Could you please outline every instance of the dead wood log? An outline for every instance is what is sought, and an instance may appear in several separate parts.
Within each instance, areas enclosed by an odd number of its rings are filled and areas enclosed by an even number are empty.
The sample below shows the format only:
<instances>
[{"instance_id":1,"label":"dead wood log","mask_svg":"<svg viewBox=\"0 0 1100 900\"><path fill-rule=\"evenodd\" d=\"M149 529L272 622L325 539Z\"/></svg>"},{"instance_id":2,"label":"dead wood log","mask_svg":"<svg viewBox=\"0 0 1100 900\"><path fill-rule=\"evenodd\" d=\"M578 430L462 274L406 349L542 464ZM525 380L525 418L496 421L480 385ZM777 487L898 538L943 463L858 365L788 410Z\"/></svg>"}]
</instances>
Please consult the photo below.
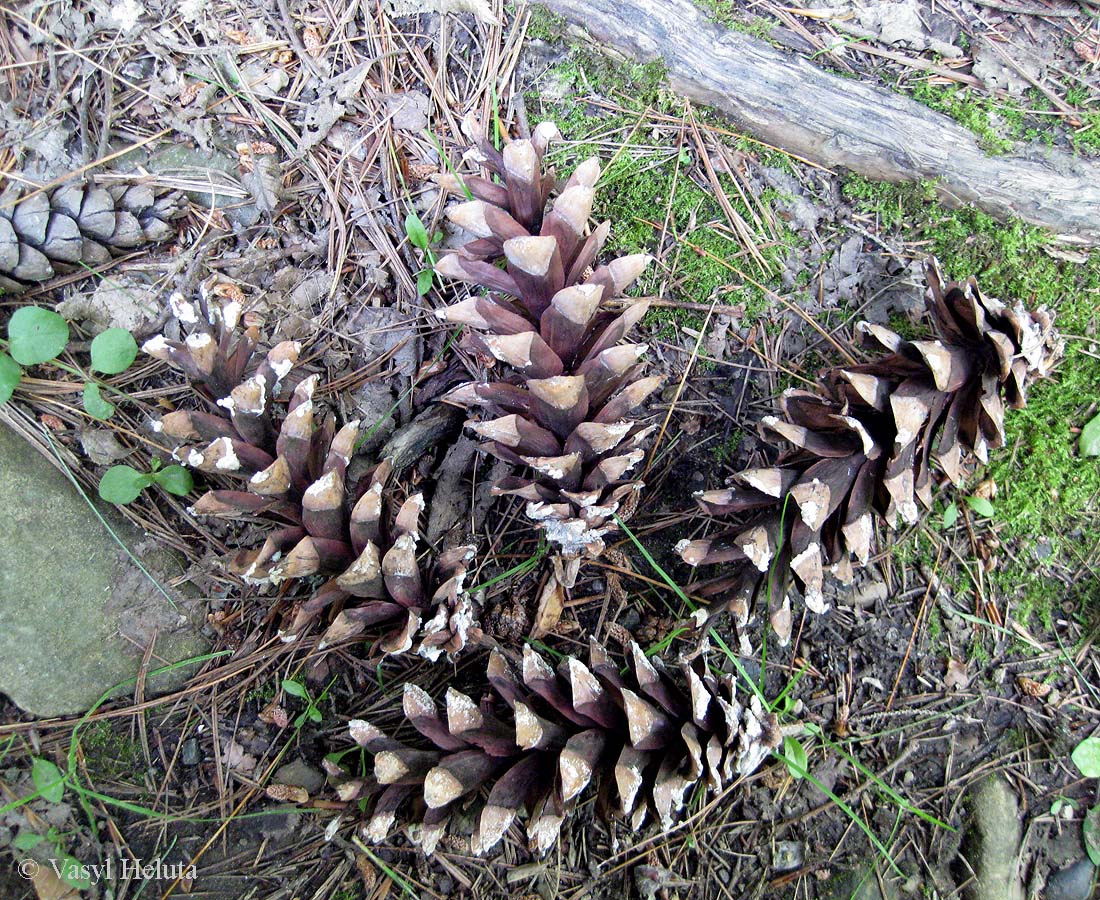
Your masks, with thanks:
<instances>
[{"instance_id":1,"label":"dead wood log","mask_svg":"<svg viewBox=\"0 0 1100 900\"><path fill-rule=\"evenodd\" d=\"M896 182L924 179L936 181L941 199L952 205L971 203L1002 219L1013 216L1045 228L1069 243L1100 245L1100 161L1080 159L1047 147L992 158L983 152L973 134L945 116L885 88L825 73L805 58L783 52L745 34L724 29L707 20L690 0L541 0L548 9L585 28L598 42L646 62L664 60L672 89L728 115L753 136L826 167L844 167L871 179Z\"/></svg>"}]
</instances>

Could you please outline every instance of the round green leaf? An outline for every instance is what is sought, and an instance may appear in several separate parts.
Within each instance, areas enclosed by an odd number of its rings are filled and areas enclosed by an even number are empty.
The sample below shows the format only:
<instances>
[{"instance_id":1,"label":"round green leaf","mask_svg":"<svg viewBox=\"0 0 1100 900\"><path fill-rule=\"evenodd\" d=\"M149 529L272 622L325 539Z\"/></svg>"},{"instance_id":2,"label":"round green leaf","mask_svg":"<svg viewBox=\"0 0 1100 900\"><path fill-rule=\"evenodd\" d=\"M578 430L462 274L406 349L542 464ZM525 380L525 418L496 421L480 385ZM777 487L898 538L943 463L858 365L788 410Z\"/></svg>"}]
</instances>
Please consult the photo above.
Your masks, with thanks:
<instances>
[{"instance_id":1,"label":"round green leaf","mask_svg":"<svg viewBox=\"0 0 1100 900\"><path fill-rule=\"evenodd\" d=\"M304 699L308 699L308 693L305 687L301 683L291 679L283 679L282 686L283 691L289 695Z\"/></svg>"},{"instance_id":2,"label":"round green leaf","mask_svg":"<svg viewBox=\"0 0 1100 900\"><path fill-rule=\"evenodd\" d=\"M33 306L19 308L9 321L8 332L11 355L15 361L25 366L44 363L54 359L63 351L69 340L69 327L65 320L56 312Z\"/></svg>"},{"instance_id":3,"label":"round green leaf","mask_svg":"<svg viewBox=\"0 0 1100 900\"><path fill-rule=\"evenodd\" d=\"M1094 865L1100 865L1100 806L1094 806L1086 813L1083 823L1083 838L1086 850L1090 859Z\"/></svg>"},{"instance_id":4,"label":"round green leaf","mask_svg":"<svg viewBox=\"0 0 1100 900\"><path fill-rule=\"evenodd\" d=\"M1082 428L1079 439L1079 451L1082 456L1091 457L1100 456L1100 413L1094 417Z\"/></svg>"},{"instance_id":5,"label":"round green leaf","mask_svg":"<svg viewBox=\"0 0 1100 900\"><path fill-rule=\"evenodd\" d=\"M948 528L952 527L958 519L958 508L956 503L952 502L945 508L943 519L943 527Z\"/></svg>"},{"instance_id":6,"label":"round green leaf","mask_svg":"<svg viewBox=\"0 0 1100 900\"><path fill-rule=\"evenodd\" d=\"M1084 776L1090 778L1100 778L1100 738L1090 737L1082 741L1072 752L1071 759Z\"/></svg>"},{"instance_id":7,"label":"round green leaf","mask_svg":"<svg viewBox=\"0 0 1100 900\"><path fill-rule=\"evenodd\" d=\"M61 803L64 791L63 777L59 768L51 761L41 758L34 758L32 764L31 776L35 787L46 800L52 803Z\"/></svg>"},{"instance_id":8,"label":"round green leaf","mask_svg":"<svg viewBox=\"0 0 1100 900\"><path fill-rule=\"evenodd\" d=\"M58 867L61 873L61 879L71 887L81 890L89 890L92 886L90 875L83 875L88 869L72 856L65 854L60 861Z\"/></svg>"},{"instance_id":9,"label":"round green leaf","mask_svg":"<svg viewBox=\"0 0 1100 900\"><path fill-rule=\"evenodd\" d=\"M407 237L412 245L422 250L427 249L429 241L426 229L419 217L414 213L410 213L406 216L405 223L405 228Z\"/></svg>"},{"instance_id":10,"label":"round green leaf","mask_svg":"<svg viewBox=\"0 0 1100 900\"><path fill-rule=\"evenodd\" d=\"M170 465L152 474L152 480L168 492L178 496L185 496L193 491L194 485L192 475L187 469L180 465Z\"/></svg>"},{"instance_id":11,"label":"round green leaf","mask_svg":"<svg viewBox=\"0 0 1100 900\"><path fill-rule=\"evenodd\" d=\"M22 376L22 368L5 353L0 352L0 404L5 403L12 395Z\"/></svg>"},{"instance_id":12,"label":"round green leaf","mask_svg":"<svg viewBox=\"0 0 1100 900\"><path fill-rule=\"evenodd\" d=\"M99 487L99 496L105 501L117 504L126 504L132 502L152 481L152 476L138 471L127 465L116 465L109 469L102 478Z\"/></svg>"},{"instance_id":13,"label":"round green leaf","mask_svg":"<svg viewBox=\"0 0 1100 900\"><path fill-rule=\"evenodd\" d=\"M416 283L418 296L425 296L431 290L433 282L433 271L430 269L425 269L418 273Z\"/></svg>"},{"instance_id":14,"label":"round green leaf","mask_svg":"<svg viewBox=\"0 0 1100 900\"><path fill-rule=\"evenodd\" d=\"M987 499L982 497L969 496L964 499L970 507L977 515L987 518L992 518L995 514L995 510L991 502Z\"/></svg>"},{"instance_id":15,"label":"round green leaf","mask_svg":"<svg viewBox=\"0 0 1100 900\"><path fill-rule=\"evenodd\" d=\"M808 772L808 755L803 745L795 737L785 736L783 743L783 756L790 774L796 780L804 777Z\"/></svg>"},{"instance_id":16,"label":"round green leaf","mask_svg":"<svg viewBox=\"0 0 1100 900\"><path fill-rule=\"evenodd\" d=\"M12 847L21 851L29 851L46 840L45 836L40 834L28 831L23 831L14 838L11 843Z\"/></svg>"},{"instance_id":17,"label":"round green leaf","mask_svg":"<svg viewBox=\"0 0 1100 900\"><path fill-rule=\"evenodd\" d=\"M124 328L110 328L96 336L91 343L91 369L110 375L122 373L135 361L138 351L138 345L130 332Z\"/></svg>"},{"instance_id":18,"label":"round green leaf","mask_svg":"<svg viewBox=\"0 0 1100 900\"><path fill-rule=\"evenodd\" d=\"M86 412L95 418L103 420L109 419L116 410L115 406L103 398L98 384L90 382L84 385L83 394L83 401Z\"/></svg>"}]
</instances>

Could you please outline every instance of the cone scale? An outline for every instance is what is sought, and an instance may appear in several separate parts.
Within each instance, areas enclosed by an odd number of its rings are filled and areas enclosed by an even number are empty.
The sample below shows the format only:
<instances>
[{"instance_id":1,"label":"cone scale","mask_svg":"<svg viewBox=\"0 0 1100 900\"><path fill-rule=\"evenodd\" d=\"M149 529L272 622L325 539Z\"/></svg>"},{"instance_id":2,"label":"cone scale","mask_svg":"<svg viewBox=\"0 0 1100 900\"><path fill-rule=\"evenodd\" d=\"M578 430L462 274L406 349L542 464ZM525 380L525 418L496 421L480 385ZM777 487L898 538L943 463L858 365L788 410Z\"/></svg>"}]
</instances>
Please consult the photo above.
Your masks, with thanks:
<instances>
[{"instance_id":1,"label":"cone scale","mask_svg":"<svg viewBox=\"0 0 1100 900\"><path fill-rule=\"evenodd\" d=\"M179 195L143 184L120 184L105 186L86 184L67 184L48 191L34 192L18 187L11 187L0 194L0 289L8 293L17 293L66 271L103 265L114 257L149 244L169 240L177 234L171 221L182 213Z\"/></svg>"},{"instance_id":2,"label":"cone scale","mask_svg":"<svg viewBox=\"0 0 1100 900\"><path fill-rule=\"evenodd\" d=\"M374 842L384 841L395 827L405 826L411 839L429 856L448 829L472 817L476 824L470 843L472 852L481 856L496 846L513 823L523 819L531 851L541 854L551 849L571 811L592 792L607 793L615 812L636 829L651 815L666 829L680 819L697 784L714 793L755 770L782 738L774 715L764 711L755 695L743 703L737 696L731 679L685 664L676 673L648 660L639 646L631 645L625 675L601 646L592 642L586 663L570 656L555 669L529 645L515 662L496 649L490 654L486 672L490 690L480 702L451 687L439 703L413 684L406 685L403 708L415 735L408 743L397 742L366 721L351 720L348 733L373 758L373 776L341 793L348 800L364 798L368 816L363 835Z\"/></svg>"},{"instance_id":3,"label":"cone scale","mask_svg":"<svg viewBox=\"0 0 1100 900\"><path fill-rule=\"evenodd\" d=\"M965 461L971 454L984 463L989 451L1004 444L1004 409L1024 406L1028 382L1047 374L1062 350L1048 311L1029 312L1021 305L1010 307L982 294L974 280L945 284L936 261L928 260L926 304L934 339L908 342L884 327L863 322L857 330L867 348L878 354L868 363L829 370L820 379L817 391L787 390L780 399L780 415L763 418L759 431L765 440L784 447L773 467L736 473L729 487L696 495L700 509L717 518L734 517L740 524L711 538L681 542L676 549L689 565L721 565L721 577L699 587L701 595L715 598L707 614L729 610L741 627L762 595L770 595L769 621L783 644L789 640L792 626L792 594L800 594L810 612L825 612L824 579L830 574L849 581L855 566L866 565L873 550L874 522L913 524L931 504L936 470L956 485L966 477Z\"/></svg>"},{"instance_id":4,"label":"cone scale","mask_svg":"<svg viewBox=\"0 0 1100 900\"><path fill-rule=\"evenodd\" d=\"M245 547L224 561L227 569L251 584L277 586L292 580L317 578L323 581L306 600L298 602L284 623L282 638L292 640L316 623L327 619L320 647L372 633L381 654L415 652L430 659L456 654L481 638L476 611L462 584L474 548L463 546L437 555L425 554L418 530L424 499L416 493L397 506L388 460L353 479L348 468L360 434L358 420L339 427L315 400L320 379L315 375L299 379L291 374L301 349L295 342L280 342L264 355L257 353L258 331L241 327L240 309L234 303L218 305L207 284L195 304L177 295L169 301L187 337L179 342L157 335L143 349L186 374L210 410L182 410L165 415L155 427L176 445L174 457L208 475L231 480L231 488L210 490L193 505L191 514L245 522L267 521L273 526L260 546ZM285 406L277 399L290 392Z\"/></svg>"},{"instance_id":5,"label":"cone scale","mask_svg":"<svg viewBox=\"0 0 1100 900\"><path fill-rule=\"evenodd\" d=\"M616 515L627 516L636 501L648 430L641 420L641 405L662 384L659 378L640 378L646 346L620 343L646 312L647 303L621 296L650 261L643 253L595 265L610 229L607 223L590 230L589 223L600 167L596 158L582 162L554 195L554 172L543 163L547 146L558 134L552 123L542 123L529 139L514 139L500 151L482 139L473 152L489 176L439 176L440 184L459 196L469 190L475 199L454 203L446 214L475 238L441 260L436 269L441 276L470 283L474 294L438 312L446 321L466 326L464 346L486 362L486 379L458 386L447 400L470 411L469 427L483 440L482 449L514 466L515 474L493 487L494 493L519 496L526 502L527 516L559 551L565 587L571 587L581 559L599 557Z\"/></svg>"}]
</instances>

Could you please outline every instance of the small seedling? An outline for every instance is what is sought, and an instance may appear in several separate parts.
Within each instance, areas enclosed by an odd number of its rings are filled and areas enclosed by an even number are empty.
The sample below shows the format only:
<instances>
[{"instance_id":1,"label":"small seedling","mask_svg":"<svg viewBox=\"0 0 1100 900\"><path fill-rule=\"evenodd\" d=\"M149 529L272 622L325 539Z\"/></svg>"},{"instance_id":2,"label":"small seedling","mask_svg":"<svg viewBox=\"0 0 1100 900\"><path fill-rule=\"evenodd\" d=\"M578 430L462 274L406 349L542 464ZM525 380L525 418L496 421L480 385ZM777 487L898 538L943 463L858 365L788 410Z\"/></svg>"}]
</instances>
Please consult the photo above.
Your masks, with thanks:
<instances>
[{"instance_id":1,"label":"small seedling","mask_svg":"<svg viewBox=\"0 0 1100 900\"><path fill-rule=\"evenodd\" d=\"M16 310L8 324L8 353L0 352L0 403L7 402L24 374L24 367L50 363L81 378L86 377L80 371L56 360L69 343L69 325L58 313L36 306L27 306ZM90 370L107 375L120 374L132 365L139 349L131 333L121 328L109 328L92 340ZM115 413L115 406L103 397L103 390L119 393L102 382L88 377L83 388L84 410L94 418L105 420Z\"/></svg>"},{"instance_id":2,"label":"small seedling","mask_svg":"<svg viewBox=\"0 0 1100 900\"><path fill-rule=\"evenodd\" d=\"M151 463L151 472L142 473L127 465L116 465L107 470L100 481L98 492L100 497L107 502L123 505L133 502L146 487L157 484L169 493L179 496L185 496L193 490L194 486L191 473L181 465L172 465L162 468L159 461L154 458Z\"/></svg>"},{"instance_id":3,"label":"small seedling","mask_svg":"<svg viewBox=\"0 0 1100 900\"><path fill-rule=\"evenodd\" d=\"M976 496L964 496L963 500L976 515L985 518L994 518L996 509L988 498ZM959 514L958 504L953 500L945 509L942 522L945 529L950 528L957 522Z\"/></svg>"},{"instance_id":4,"label":"small seedling","mask_svg":"<svg viewBox=\"0 0 1100 900\"><path fill-rule=\"evenodd\" d=\"M44 844L48 844L51 863L61 880L69 886L78 890L89 890L93 883L90 876L88 867L82 864L67 852L64 842L66 834L51 826L45 834L25 830L20 832L10 843L15 851L28 852Z\"/></svg>"},{"instance_id":5,"label":"small seedling","mask_svg":"<svg viewBox=\"0 0 1100 900\"><path fill-rule=\"evenodd\" d=\"M423 223L415 213L409 213L405 220L405 229L409 242L424 253L428 264L427 267L418 272L416 281L418 296L425 296L431 289L434 282L434 267L437 261L437 257L430 245L432 241L437 242L442 239L442 233L437 232L431 240Z\"/></svg>"},{"instance_id":6,"label":"small seedling","mask_svg":"<svg viewBox=\"0 0 1100 900\"><path fill-rule=\"evenodd\" d=\"M303 700L307 703L306 709L295 718L294 723L295 728L301 728L307 719L315 723L320 723L324 717L318 705L320 698L314 699L304 684L293 679L283 679L282 688L285 693Z\"/></svg>"},{"instance_id":7,"label":"small seedling","mask_svg":"<svg viewBox=\"0 0 1100 900\"><path fill-rule=\"evenodd\" d=\"M808 755L806 749L796 737L786 736L783 741L782 757L792 778L799 781L808 771Z\"/></svg>"}]
</instances>

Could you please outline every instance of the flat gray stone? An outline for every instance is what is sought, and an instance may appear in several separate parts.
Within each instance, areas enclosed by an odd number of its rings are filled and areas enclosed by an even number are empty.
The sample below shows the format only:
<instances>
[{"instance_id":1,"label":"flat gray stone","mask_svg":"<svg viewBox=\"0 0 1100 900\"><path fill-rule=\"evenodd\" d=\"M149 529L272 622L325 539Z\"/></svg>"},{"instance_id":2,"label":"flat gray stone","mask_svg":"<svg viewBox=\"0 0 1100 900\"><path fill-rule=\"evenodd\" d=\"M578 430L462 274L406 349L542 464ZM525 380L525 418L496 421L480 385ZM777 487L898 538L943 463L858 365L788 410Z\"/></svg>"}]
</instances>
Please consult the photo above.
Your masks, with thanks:
<instances>
[{"instance_id":1,"label":"flat gray stone","mask_svg":"<svg viewBox=\"0 0 1100 900\"><path fill-rule=\"evenodd\" d=\"M107 690L138 675L143 652L157 634L150 669L203 654L208 646L186 614L191 603L175 594L176 609L131 561L65 475L8 426L0 422L0 689L25 711L39 717L70 715L89 709ZM113 509L101 510L118 536L161 584L183 572L179 560L131 526ZM190 666L148 680L147 695L176 688L194 670ZM133 692L133 684L119 689L119 695Z\"/></svg>"},{"instance_id":2,"label":"flat gray stone","mask_svg":"<svg viewBox=\"0 0 1100 900\"><path fill-rule=\"evenodd\" d=\"M325 777L323 773L300 758L277 768L273 779L275 783L302 787L311 795L317 795L325 785Z\"/></svg>"},{"instance_id":3,"label":"flat gray stone","mask_svg":"<svg viewBox=\"0 0 1100 900\"><path fill-rule=\"evenodd\" d=\"M966 890L965 896L972 900L1024 900L1024 889L1019 870L1019 848L1022 829L1018 798L1005 779L991 774L975 787L970 804L970 822L961 852L976 875Z\"/></svg>"}]
</instances>

